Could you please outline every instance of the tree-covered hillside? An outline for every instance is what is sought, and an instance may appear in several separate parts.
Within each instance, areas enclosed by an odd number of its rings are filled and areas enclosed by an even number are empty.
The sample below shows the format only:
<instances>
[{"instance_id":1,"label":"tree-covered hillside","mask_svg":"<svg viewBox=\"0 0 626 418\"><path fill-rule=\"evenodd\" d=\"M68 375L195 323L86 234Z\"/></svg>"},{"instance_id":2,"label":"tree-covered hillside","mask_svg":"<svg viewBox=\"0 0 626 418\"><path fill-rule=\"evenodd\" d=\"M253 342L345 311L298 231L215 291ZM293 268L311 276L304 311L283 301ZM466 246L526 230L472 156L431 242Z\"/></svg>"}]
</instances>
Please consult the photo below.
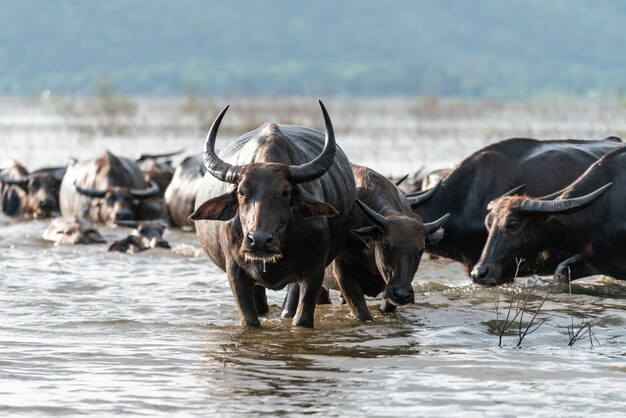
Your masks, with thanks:
<instances>
[{"instance_id":1,"label":"tree-covered hillside","mask_svg":"<svg viewBox=\"0 0 626 418\"><path fill-rule=\"evenodd\" d=\"M381 0L319 0L312 2L284 0L244 0L222 1L179 0L118 0L96 1L56 0L3 1L0 10L0 95L33 95L49 88L55 94L91 94L96 81L108 80L125 93L147 95L179 95L192 88L211 94L378 96L401 95L433 95L502 98L619 95L626 86L626 29L626 1L461 0L455 1Z\"/></svg>"}]
</instances>

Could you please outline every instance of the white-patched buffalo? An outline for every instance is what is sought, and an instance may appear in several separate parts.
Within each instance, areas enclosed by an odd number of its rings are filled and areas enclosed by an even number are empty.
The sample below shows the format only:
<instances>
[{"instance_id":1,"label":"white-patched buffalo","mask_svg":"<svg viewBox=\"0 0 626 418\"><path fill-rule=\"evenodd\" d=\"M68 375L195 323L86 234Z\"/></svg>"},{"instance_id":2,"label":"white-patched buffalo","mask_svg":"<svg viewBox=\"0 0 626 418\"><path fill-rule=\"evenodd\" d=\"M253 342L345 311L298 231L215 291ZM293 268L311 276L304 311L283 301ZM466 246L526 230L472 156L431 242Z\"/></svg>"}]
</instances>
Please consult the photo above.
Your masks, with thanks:
<instances>
[{"instance_id":1,"label":"white-patched buffalo","mask_svg":"<svg viewBox=\"0 0 626 418\"><path fill-rule=\"evenodd\" d=\"M173 225L178 226L185 230L195 230L194 224L188 220L189 216L194 210L197 193L203 181L203 177L206 172L202 155L193 155L185 158L176 168L172 180L165 192L165 200L170 219Z\"/></svg>"},{"instance_id":2,"label":"white-patched buffalo","mask_svg":"<svg viewBox=\"0 0 626 418\"><path fill-rule=\"evenodd\" d=\"M145 212L144 201L155 196L159 193L159 188L155 181L145 181L144 174L135 162L127 158L115 156L107 150L102 156L97 159L74 163L69 166L61 186L60 203L61 211L64 216L79 216L91 221L112 224L118 220L149 219Z\"/></svg>"},{"instance_id":3,"label":"white-patched buffalo","mask_svg":"<svg viewBox=\"0 0 626 418\"><path fill-rule=\"evenodd\" d=\"M238 307L242 325L260 326L258 314L267 310L264 300L264 292L258 292L259 286L271 289L280 289L291 283L298 283L300 297L294 320L296 326L313 327L316 302L323 281L325 268L342 248L349 231L348 218L352 212L355 196L355 185L348 159L336 144L332 123L321 101L327 135L305 127L267 123L256 130L242 136L222 150L220 157L213 151L218 129L227 108L222 111L213 124L206 139L204 158L208 172L198 193L195 212L190 216L196 223L196 231L202 247L213 262L226 273Z\"/></svg>"},{"instance_id":4,"label":"white-patched buffalo","mask_svg":"<svg viewBox=\"0 0 626 418\"><path fill-rule=\"evenodd\" d=\"M95 227L85 220L81 218L73 216L74 217L59 217L54 219L45 230L41 236L46 240L52 241L57 245L65 245L106 243Z\"/></svg>"},{"instance_id":5,"label":"white-patched buffalo","mask_svg":"<svg viewBox=\"0 0 626 418\"><path fill-rule=\"evenodd\" d=\"M339 289L355 317L362 321L371 320L372 316L367 306L364 296L376 296L383 292L382 312L391 312L398 306L414 302L414 294L412 282L418 268L426 244L447 219L448 214L433 222L424 224L414 212L403 192L393 183L382 175L366 167L353 165L352 169L357 187L357 203L350 218L351 235L347 239L344 247L329 268L336 283L324 282L330 287ZM414 206L424 203L414 199Z\"/></svg>"},{"instance_id":6,"label":"white-patched buffalo","mask_svg":"<svg viewBox=\"0 0 626 418\"><path fill-rule=\"evenodd\" d=\"M488 203L517 186L525 185L524 192L531 196L542 196L563 188L572 182L592 164L604 155L623 145L619 138L612 137L602 140L563 140L541 141L533 139L519 138L508 139L488 146L476 152L467 158L443 178L436 193L428 202L415 210L424 219L435 219L449 212L451 216L445 227L446 233L440 241L429 247L428 251L436 255L450 258L464 264L468 275L480 257L488 234L484 224ZM528 268L534 261L528 259L521 269Z\"/></svg>"},{"instance_id":7,"label":"white-patched buffalo","mask_svg":"<svg viewBox=\"0 0 626 418\"><path fill-rule=\"evenodd\" d=\"M555 195L539 198L531 198L527 196L509 196L500 198L489 205L490 210L486 219L489 236L481 257L472 274L473 279L480 284L496 285L513 279L518 261L540 259L541 263L531 264L531 272L541 274L554 273L556 279L574 280L583 277L598 274L605 274L621 280L626 280L626 262L624 256L626 246L626 148L621 148L608 154L594 164L571 185Z\"/></svg>"},{"instance_id":8,"label":"white-patched buffalo","mask_svg":"<svg viewBox=\"0 0 626 418\"><path fill-rule=\"evenodd\" d=\"M0 170L0 209L5 215L14 217L21 216L30 216L40 218L45 218L53 216L59 212L59 192L62 179L65 173L66 167L43 168L30 173L25 167L15 161L11 161Z\"/></svg>"}]
</instances>

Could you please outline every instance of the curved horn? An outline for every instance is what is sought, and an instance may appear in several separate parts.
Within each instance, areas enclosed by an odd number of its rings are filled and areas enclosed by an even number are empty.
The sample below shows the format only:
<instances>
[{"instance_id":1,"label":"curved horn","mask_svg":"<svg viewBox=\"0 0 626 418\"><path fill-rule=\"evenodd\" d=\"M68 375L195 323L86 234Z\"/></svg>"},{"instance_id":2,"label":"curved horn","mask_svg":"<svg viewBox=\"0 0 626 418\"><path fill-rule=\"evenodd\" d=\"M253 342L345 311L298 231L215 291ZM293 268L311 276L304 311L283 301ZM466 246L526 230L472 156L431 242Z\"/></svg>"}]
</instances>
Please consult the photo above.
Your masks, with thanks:
<instances>
[{"instance_id":1,"label":"curved horn","mask_svg":"<svg viewBox=\"0 0 626 418\"><path fill-rule=\"evenodd\" d=\"M4 176L0 176L0 183L2 183L8 185L26 186L28 184L29 180L28 176L17 179L10 179Z\"/></svg>"},{"instance_id":2,"label":"curved horn","mask_svg":"<svg viewBox=\"0 0 626 418\"><path fill-rule=\"evenodd\" d=\"M106 195L106 191L102 191L100 190L83 188L76 183L76 181L75 180L74 185L74 186L79 193L86 196L94 198L101 198L105 196Z\"/></svg>"},{"instance_id":3,"label":"curved horn","mask_svg":"<svg viewBox=\"0 0 626 418\"><path fill-rule=\"evenodd\" d=\"M323 103L319 99L319 103L323 114L325 126L325 143L322 152L313 160L307 163L297 166L289 166L292 181L295 183L301 183L315 180L320 177L332 166L336 152L336 147L334 131L331 120Z\"/></svg>"},{"instance_id":4,"label":"curved horn","mask_svg":"<svg viewBox=\"0 0 626 418\"><path fill-rule=\"evenodd\" d=\"M522 184L512 189L500 196L492 200L491 200L487 206L487 210L491 210L493 207L496 201L501 198L514 195L526 187L526 184Z\"/></svg>"},{"instance_id":5,"label":"curved horn","mask_svg":"<svg viewBox=\"0 0 626 418\"><path fill-rule=\"evenodd\" d=\"M137 228L138 224L138 222L133 220L116 220L115 223L116 225L131 228Z\"/></svg>"},{"instance_id":6,"label":"curved horn","mask_svg":"<svg viewBox=\"0 0 626 418\"><path fill-rule=\"evenodd\" d=\"M583 209L592 203L604 193L613 183L611 182L588 194L574 198L558 200L547 200L527 199L522 202L520 209L522 213L542 213L561 214Z\"/></svg>"},{"instance_id":7,"label":"curved horn","mask_svg":"<svg viewBox=\"0 0 626 418\"><path fill-rule=\"evenodd\" d=\"M157 154L141 154L137 155L135 161L137 162L141 162L148 159L156 159L167 158L175 156L183 152L185 150L184 148L177 151L167 153Z\"/></svg>"},{"instance_id":8,"label":"curved horn","mask_svg":"<svg viewBox=\"0 0 626 418\"><path fill-rule=\"evenodd\" d=\"M149 188L141 190L131 189L130 192L135 199L145 199L150 198L156 196L159 192L159 186L154 180L150 179L148 182L150 186Z\"/></svg>"},{"instance_id":9,"label":"curved horn","mask_svg":"<svg viewBox=\"0 0 626 418\"><path fill-rule=\"evenodd\" d=\"M230 106L226 106L217 117L213 123L207 135L204 148L204 163L209 173L219 180L230 183L236 184L238 180L239 166L234 166L221 160L217 155L214 149L218 130L222 120L229 107Z\"/></svg>"},{"instance_id":10,"label":"curved horn","mask_svg":"<svg viewBox=\"0 0 626 418\"><path fill-rule=\"evenodd\" d=\"M408 178L409 174L407 174L405 175L401 178L393 183L397 186L399 186L401 184Z\"/></svg>"},{"instance_id":11,"label":"curved horn","mask_svg":"<svg viewBox=\"0 0 626 418\"><path fill-rule=\"evenodd\" d=\"M407 199L412 209L416 209L430 199L435 193L438 189L441 184L441 181L434 186L428 190L407 195Z\"/></svg>"},{"instance_id":12,"label":"curved horn","mask_svg":"<svg viewBox=\"0 0 626 418\"><path fill-rule=\"evenodd\" d=\"M450 216L450 213L447 213L440 218L432 222L428 223L424 223L424 227L426 232L426 235L429 235L436 231L443 226Z\"/></svg>"},{"instance_id":13,"label":"curved horn","mask_svg":"<svg viewBox=\"0 0 626 418\"><path fill-rule=\"evenodd\" d=\"M358 205L372 222L377 226L382 229L384 229L388 223L387 219L383 216L379 214L369 207L359 199L355 199L355 201Z\"/></svg>"}]
</instances>

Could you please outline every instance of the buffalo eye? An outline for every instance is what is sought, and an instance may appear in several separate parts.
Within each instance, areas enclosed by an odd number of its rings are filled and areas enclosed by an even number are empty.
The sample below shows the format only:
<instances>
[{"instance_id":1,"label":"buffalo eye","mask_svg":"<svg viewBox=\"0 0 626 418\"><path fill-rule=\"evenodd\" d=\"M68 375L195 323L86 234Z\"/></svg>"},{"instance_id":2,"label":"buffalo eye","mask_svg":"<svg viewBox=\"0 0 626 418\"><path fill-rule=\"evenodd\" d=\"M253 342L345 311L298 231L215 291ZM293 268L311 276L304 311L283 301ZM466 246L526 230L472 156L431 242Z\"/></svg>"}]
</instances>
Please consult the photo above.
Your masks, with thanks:
<instances>
[{"instance_id":1,"label":"buffalo eye","mask_svg":"<svg viewBox=\"0 0 626 418\"><path fill-rule=\"evenodd\" d=\"M245 199L246 196L244 192L242 191L238 191L237 194L239 198Z\"/></svg>"},{"instance_id":2,"label":"buffalo eye","mask_svg":"<svg viewBox=\"0 0 626 418\"><path fill-rule=\"evenodd\" d=\"M391 246L389 242L390 241L384 240L383 239L382 244L383 249L387 251L390 250Z\"/></svg>"},{"instance_id":3,"label":"buffalo eye","mask_svg":"<svg viewBox=\"0 0 626 418\"><path fill-rule=\"evenodd\" d=\"M518 228L519 227L519 223L517 220L513 219L509 220L508 220L506 224L506 229L509 230L514 230Z\"/></svg>"},{"instance_id":4,"label":"buffalo eye","mask_svg":"<svg viewBox=\"0 0 626 418\"><path fill-rule=\"evenodd\" d=\"M281 197L285 198L289 197L290 192L291 191L287 188L283 190L281 194Z\"/></svg>"}]
</instances>

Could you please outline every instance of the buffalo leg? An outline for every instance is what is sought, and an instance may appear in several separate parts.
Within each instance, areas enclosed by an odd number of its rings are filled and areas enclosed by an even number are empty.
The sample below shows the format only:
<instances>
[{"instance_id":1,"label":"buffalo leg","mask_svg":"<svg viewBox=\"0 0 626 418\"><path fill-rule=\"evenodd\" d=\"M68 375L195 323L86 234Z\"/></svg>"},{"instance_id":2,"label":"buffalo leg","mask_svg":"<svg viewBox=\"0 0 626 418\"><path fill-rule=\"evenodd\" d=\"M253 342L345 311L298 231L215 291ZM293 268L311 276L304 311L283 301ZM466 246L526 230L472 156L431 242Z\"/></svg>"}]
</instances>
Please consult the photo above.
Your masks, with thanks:
<instances>
[{"instance_id":1,"label":"buffalo leg","mask_svg":"<svg viewBox=\"0 0 626 418\"><path fill-rule=\"evenodd\" d=\"M227 267L227 274L232 292L239 310L241 324L256 327L261 326L255 305L254 289L255 285L252 279L240 268L235 264L233 263Z\"/></svg>"},{"instance_id":2,"label":"buffalo leg","mask_svg":"<svg viewBox=\"0 0 626 418\"><path fill-rule=\"evenodd\" d=\"M283 309L280 317L287 318L293 318L295 315L297 310L300 292L300 287L298 283L290 283L287 288L287 293L284 300L283 305Z\"/></svg>"},{"instance_id":3,"label":"buffalo leg","mask_svg":"<svg viewBox=\"0 0 626 418\"><path fill-rule=\"evenodd\" d=\"M350 269L338 262L335 262L333 267L339 288L344 299L347 303L353 315L360 321L371 321L373 318L366 303L363 290L359 283L352 277L353 272Z\"/></svg>"},{"instance_id":4,"label":"buffalo leg","mask_svg":"<svg viewBox=\"0 0 626 418\"><path fill-rule=\"evenodd\" d=\"M299 282L300 288L300 296L296 314L293 321L293 325L301 327L313 328L314 324L314 315L317 302L324 275L324 269L322 268L319 273L305 277Z\"/></svg>"},{"instance_id":5,"label":"buffalo leg","mask_svg":"<svg viewBox=\"0 0 626 418\"><path fill-rule=\"evenodd\" d=\"M589 258L584 255L579 254L562 261L557 267L554 274L554 280L558 282L567 282L600 273L591 265Z\"/></svg>"},{"instance_id":6,"label":"buffalo leg","mask_svg":"<svg viewBox=\"0 0 626 418\"><path fill-rule=\"evenodd\" d=\"M259 285L254 285L254 300L256 311L258 315L266 315L269 311L269 307L267 302L266 291L264 287Z\"/></svg>"}]
</instances>

